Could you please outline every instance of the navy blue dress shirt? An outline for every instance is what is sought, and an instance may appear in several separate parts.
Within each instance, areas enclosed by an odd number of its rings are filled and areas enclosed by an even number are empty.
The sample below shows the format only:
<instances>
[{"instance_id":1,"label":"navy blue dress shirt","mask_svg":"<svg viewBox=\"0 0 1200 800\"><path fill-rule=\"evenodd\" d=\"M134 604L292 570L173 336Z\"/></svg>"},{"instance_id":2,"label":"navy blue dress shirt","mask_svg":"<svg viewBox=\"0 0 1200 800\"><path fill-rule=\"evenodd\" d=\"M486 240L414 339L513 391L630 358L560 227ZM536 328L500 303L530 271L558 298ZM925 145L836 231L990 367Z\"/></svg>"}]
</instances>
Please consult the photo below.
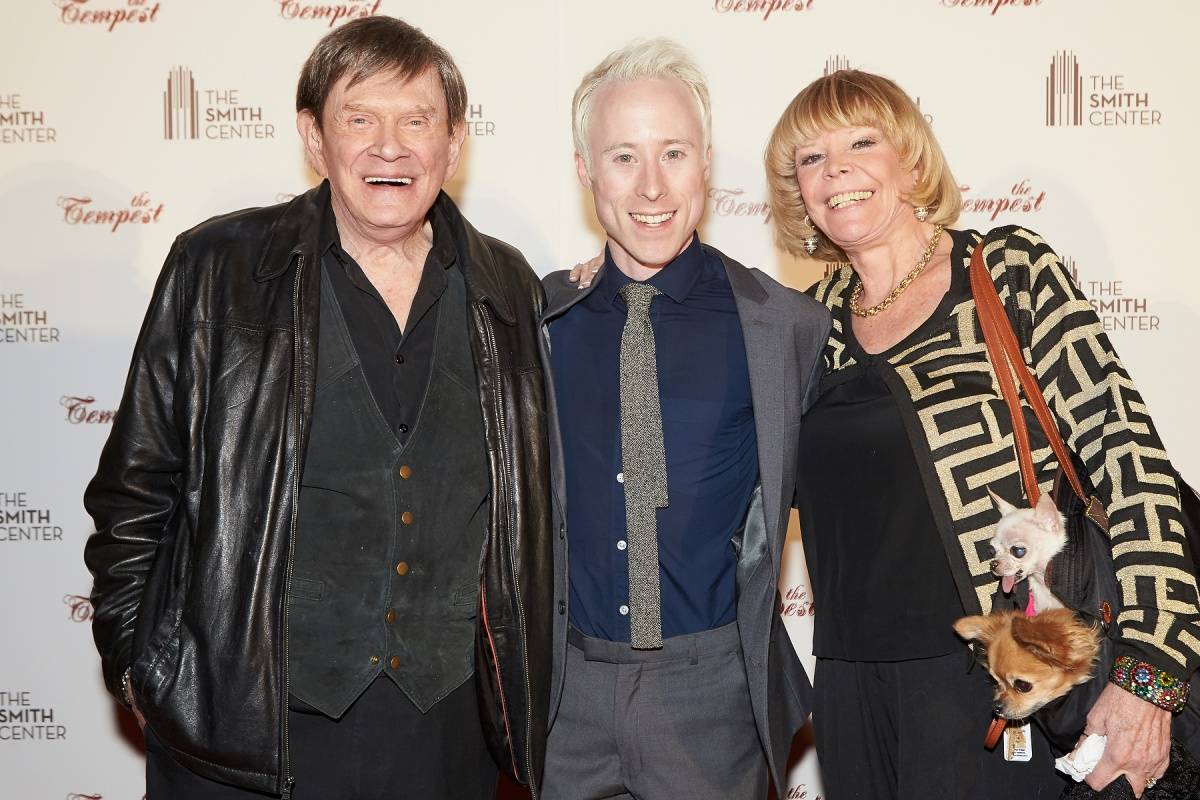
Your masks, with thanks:
<instances>
[{"instance_id":1,"label":"navy blue dress shirt","mask_svg":"<svg viewBox=\"0 0 1200 800\"><path fill-rule=\"evenodd\" d=\"M662 292L653 299L650 315L655 336L668 482L669 507L657 510L663 638L693 633L731 623L736 617L736 555L731 542L742 526L758 477L757 447L746 353L734 297L719 255L704 252L696 236L686 250L647 282ZM584 634L612 641L630 641L628 567L619 416L619 350L627 310L618 290L632 280L617 269L606 249L605 268L591 294L550 325L551 355L565 463L569 538L570 622Z\"/></svg>"}]
</instances>

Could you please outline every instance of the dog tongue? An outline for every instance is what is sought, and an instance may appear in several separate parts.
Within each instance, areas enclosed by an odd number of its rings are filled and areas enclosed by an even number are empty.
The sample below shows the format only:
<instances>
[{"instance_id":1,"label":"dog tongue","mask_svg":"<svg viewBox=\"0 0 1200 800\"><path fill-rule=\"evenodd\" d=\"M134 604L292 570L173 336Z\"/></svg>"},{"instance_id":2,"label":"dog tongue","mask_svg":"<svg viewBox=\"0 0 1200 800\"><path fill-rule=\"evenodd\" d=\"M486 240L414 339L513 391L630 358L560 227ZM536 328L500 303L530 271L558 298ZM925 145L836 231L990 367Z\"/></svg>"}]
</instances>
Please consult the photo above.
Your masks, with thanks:
<instances>
[{"instance_id":1,"label":"dog tongue","mask_svg":"<svg viewBox=\"0 0 1200 800\"><path fill-rule=\"evenodd\" d=\"M1010 594L1012 591L1015 584L1015 576L1012 575L1002 576L1001 587L1004 594Z\"/></svg>"}]
</instances>

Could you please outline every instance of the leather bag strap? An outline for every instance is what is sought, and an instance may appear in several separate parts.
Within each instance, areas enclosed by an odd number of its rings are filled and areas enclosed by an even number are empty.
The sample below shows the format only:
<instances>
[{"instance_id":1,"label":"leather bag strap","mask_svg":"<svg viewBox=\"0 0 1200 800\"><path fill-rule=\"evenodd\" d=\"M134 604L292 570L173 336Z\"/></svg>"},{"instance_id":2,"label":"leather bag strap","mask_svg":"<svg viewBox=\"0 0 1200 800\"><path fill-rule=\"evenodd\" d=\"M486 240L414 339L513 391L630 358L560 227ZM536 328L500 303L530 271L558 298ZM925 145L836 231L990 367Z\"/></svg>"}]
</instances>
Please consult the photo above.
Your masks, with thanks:
<instances>
[{"instance_id":1,"label":"leather bag strap","mask_svg":"<svg viewBox=\"0 0 1200 800\"><path fill-rule=\"evenodd\" d=\"M1075 493L1087 508L1089 500L1078 477L1068 450L1059 432L1055 418L1047 403L1035 378L1027 366L1019 343L983 259L983 239L974 248L970 268L971 288L989 357L1000 384L1002 394L1010 414L1020 470L1027 498L1031 506L1038 502L1040 493L1032 458L1028 429L1020 403L1020 394L1014 381L1014 374L1055 455L1061 470Z\"/></svg>"}]
</instances>

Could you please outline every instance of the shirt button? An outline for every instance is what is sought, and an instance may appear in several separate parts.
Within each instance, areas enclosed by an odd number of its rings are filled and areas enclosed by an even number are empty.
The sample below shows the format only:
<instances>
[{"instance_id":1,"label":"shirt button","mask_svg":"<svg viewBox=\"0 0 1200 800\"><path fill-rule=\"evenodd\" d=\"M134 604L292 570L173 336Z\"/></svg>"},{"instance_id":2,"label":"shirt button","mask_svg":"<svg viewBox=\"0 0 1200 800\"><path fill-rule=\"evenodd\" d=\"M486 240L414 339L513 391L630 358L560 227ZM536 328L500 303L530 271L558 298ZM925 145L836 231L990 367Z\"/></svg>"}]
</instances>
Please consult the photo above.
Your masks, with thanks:
<instances>
[{"instance_id":1,"label":"shirt button","mask_svg":"<svg viewBox=\"0 0 1200 800\"><path fill-rule=\"evenodd\" d=\"M412 474L412 468L408 465L402 465L398 471L401 478L406 480L410 478Z\"/></svg>"},{"instance_id":2,"label":"shirt button","mask_svg":"<svg viewBox=\"0 0 1200 800\"><path fill-rule=\"evenodd\" d=\"M394 608L388 610L385 615L385 621L389 624L394 624L397 618L397 613Z\"/></svg>"},{"instance_id":3,"label":"shirt button","mask_svg":"<svg viewBox=\"0 0 1200 800\"><path fill-rule=\"evenodd\" d=\"M623 485L625 478L623 472L617 474L616 479L618 483L622 483Z\"/></svg>"},{"instance_id":4,"label":"shirt button","mask_svg":"<svg viewBox=\"0 0 1200 800\"><path fill-rule=\"evenodd\" d=\"M411 511L406 511L401 514L400 518L403 525L411 525L414 520L414 516Z\"/></svg>"},{"instance_id":5,"label":"shirt button","mask_svg":"<svg viewBox=\"0 0 1200 800\"><path fill-rule=\"evenodd\" d=\"M628 615L629 611L629 607L623 604L619 608L619 613L623 616Z\"/></svg>"},{"instance_id":6,"label":"shirt button","mask_svg":"<svg viewBox=\"0 0 1200 800\"><path fill-rule=\"evenodd\" d=\"M399 431L402 433L407 433L409 430L409 426L404 423L400 423L398 426Z\"/></svg>"},{"instance_id":7,"label":"shirt button","mask_svg":"<svg viewBox=\"0 0 1200 800\"><path fill-rule=\"evenodd\" d=\"M405 359L402 354L396 354L394 360L397 365L401 365L405 363Z\"/></svg>"},{"instance_id":8,"label":"shirt button","mask_svg":"<svg viewBox=\"0 0 1200 800\"><path fill-rule=\"evenodd\" d=\"M627 547L627 542L624 540L618 540L617 545L618 550L624 551Z\"/></svg>"},{"instance_id":9,"label":"shirt button","mask_svg":"<svg viewBox=\"0 0 1200 800\"><path fill-rule=\"evenodd\" d=\"M409 566L406 562L402 561L397 564L395 568L398 575L405 576L409 571Z\"/></svg>"},{"instance_id":10,"label":"shirt button","mask_svg":"<svg viewBox=\"0 0 1200 800\"><path fill-rule=\"evenodd\" d=\"M558 603L558 613L561 615L565 614L566 610L566 605L565 601L560 600Z\"/></svg>"},{"instance_id":11,"label":"shirt button","mask_svg":"<svg viewBox=\"0 0 1200 800\"><path fill-rule=\"evenodd\" d=\"M395 670L399 669L401 663L401 659L397 656L392 656L389 660L389 665L391 669Z\"/></svg>"}]
</instances>

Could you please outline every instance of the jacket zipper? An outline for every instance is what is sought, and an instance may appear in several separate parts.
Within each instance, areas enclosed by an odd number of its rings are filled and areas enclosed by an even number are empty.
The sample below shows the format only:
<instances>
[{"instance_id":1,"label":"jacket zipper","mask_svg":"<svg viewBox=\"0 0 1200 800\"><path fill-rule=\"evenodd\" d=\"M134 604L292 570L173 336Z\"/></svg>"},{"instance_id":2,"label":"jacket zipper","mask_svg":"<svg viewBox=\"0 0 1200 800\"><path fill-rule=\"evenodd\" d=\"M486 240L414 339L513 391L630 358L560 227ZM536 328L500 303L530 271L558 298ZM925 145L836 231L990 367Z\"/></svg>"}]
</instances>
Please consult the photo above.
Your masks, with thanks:
<instances>
[{"instance_id":1,"label":"jacket zipper","mask_svg":"<svg viewBox=\"0 0 1200 800\"><path fill-rule=\"evenodd\" d=\"M288 599L293 565L295 537L298 515L298 492L300 460L301 428L300 365L301 360L300 343L300 318L299 301L301 278L304 266L304 255L299 254L293 291L293 385L295 445L293 452L292 507L290 524L288 553L283 598L284 607L283 622L283 693L281 709L282 727L282 770L284 781L282 789L282 800L290 800L294 787L295 781L290 772L290 748L288 710L288 698L290 693L289 646L289 626L290 604Z\"/></svg>"},{"instance_id":2,"label":"jacket zipper","mask_svg":"<svg viewBox=\"0 0 1200 800\"><path fill-rule=\"evenodd\" d=\"M511 538L514 534L515 528L511 502L505 502L509 526L509 558L516 594L516 601L521 632L524 687L526 696L525 762L531 795L536 800L539 794L533 774L531 742L532 724L531 691L529 681L529 665L526 647L526 622L518 573L515 562L515 549ZM496 375L494 401L504 473L505 501L509 500L509 478L512 473L511 457L503 411L502 380L500 372L498 348L489 312L479 303L478 312L486 332ZM500 660L495 655L498 673Z\"/></svg>"}]
</instances>

